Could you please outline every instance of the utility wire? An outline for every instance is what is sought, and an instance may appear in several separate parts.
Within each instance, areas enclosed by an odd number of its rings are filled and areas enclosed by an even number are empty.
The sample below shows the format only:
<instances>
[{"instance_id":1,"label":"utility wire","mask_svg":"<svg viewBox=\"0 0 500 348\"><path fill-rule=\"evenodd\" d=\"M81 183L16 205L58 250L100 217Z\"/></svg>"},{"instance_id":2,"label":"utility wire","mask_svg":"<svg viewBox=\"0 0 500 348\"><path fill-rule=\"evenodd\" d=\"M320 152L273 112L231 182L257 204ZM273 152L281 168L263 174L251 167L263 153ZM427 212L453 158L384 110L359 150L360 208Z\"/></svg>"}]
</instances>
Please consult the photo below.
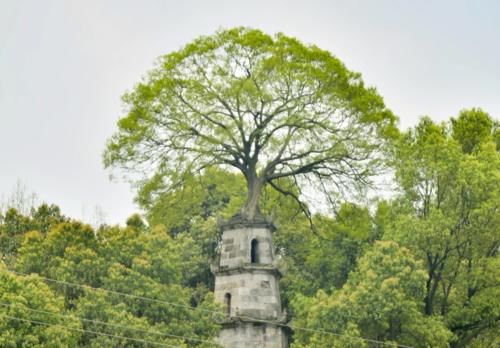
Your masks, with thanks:
<instances>
[{"instance_id":1,"label":"utility wire","mask_svg":"<svg viewBox=\"0 0 500 348\"><path fill-rule=\"evenodd\" d=\"M34 273L35 274L42 279L49 282L84 288L97 291L101 291L126 297L136 299L157 303L169 305L182 308L186 308L192 310L197 310L208 313L219 315L223 317L227 317L226 312L217 311L170 302L146 297L134 295L107 289L94 287L88 285L69 282L43 277L38 274ZM333 335L333 336L349 338L350 339L374 343L401 348L413 348L412 346L390 343L373 339L366 338L347 335L325 330L305 328L285 324L274 321L265 320L246 316L231 315L231 318L239 318L239 319L271 324L277 326L289 328L294 330L317 333ZM18 275L29 276L30 274L14 271L6 268L7 271Z\"/></svg>"},{"instance_id":2,"label":"utility wire","mask_svg":"<svg viewBox=\"0 0 500 348\"><path fill-rule=\"evenodd\" d=\"M17 304L18 308L26 309L33 312L41 313L57 317L66 318L78 319L82 321L99 324L112 327L134 330L139 332L153 334L173 338L183 339L195 342L208 343L214 345L216 344L214 342L197 338L185 336L170 334L157 331L154 331L131 327L129 326L114 324L97 320L90 319L76 316L65 315L54 313L48 311L31 308L20 303L6 303L0 301L0 306L9 307L14 308Z\"/></svg>"},{"instance_id":3,"label":"utility wire","mask_svg":"<svg viewBox=\"0 0 500 348\"><path fill-rule=\"evenodd\" d=\"M36 273L32 273L46 281L55 283L87 289L104 292L116 295L118 295L134 299L142 300L161 304L165 304L181 308L184 308L192 310L197 310L211 314L215 313L220 314L225 316L225 313L192 306L155 299L116 291L103 288L94 287L87 285L70 282L49 278L44 277ZM23 273L7 269L7 271L18 275L25 276L30 276L30 274Z\"/></svg>"},{"instance_id":4,"label":"utility wire","mask_svg":"<svg viewBox=\"0 0 500 348\"><path fill-rule=\"evenodd\" d=\"M55 324L44 321L34 320L16 317L17 316L4 315L1 317L14 320L36 324L47 326L60 328L73 331L90 333L92 334L110 337L123 339L149 344L166 347L177 348L182 348L177 345L172 345L161 343L140 339L117 335L105 333L102 332L65 326L63 325Z\"/></svg>"}]
</instances>

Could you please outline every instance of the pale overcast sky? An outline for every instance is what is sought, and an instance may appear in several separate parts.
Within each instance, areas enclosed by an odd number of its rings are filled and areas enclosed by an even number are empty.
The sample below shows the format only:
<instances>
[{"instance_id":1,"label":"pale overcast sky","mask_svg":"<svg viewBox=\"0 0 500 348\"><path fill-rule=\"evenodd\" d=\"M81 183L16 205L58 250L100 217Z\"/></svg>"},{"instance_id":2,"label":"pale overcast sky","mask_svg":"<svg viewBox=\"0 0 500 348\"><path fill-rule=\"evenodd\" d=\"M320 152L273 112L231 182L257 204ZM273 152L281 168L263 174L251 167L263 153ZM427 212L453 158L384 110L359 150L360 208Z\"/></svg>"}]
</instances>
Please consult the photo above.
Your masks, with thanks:
<instances>
[{"instance_id":1,"label":"pale overcast sky","mask_svg":"<svg viewBox=\"0 0 500 348\"><path fill-rule=\"evenodd\" d=\"M8 195L19 180L38 195L40 200L58 204L68 216L89 220L96 205L102 207L109 223L121 223L138 208L133 205L133 192L126 183L110 182L101 162L101 155L107 138L112 134L121 111L120 97L150 68L157 57L177 49L197 36L210 34L220 28L251 26L269 33L282 32L331 51L351 69L362 73L365 82L376 87L388 105L400 118L403 127L415 124L419 116L426 114L440 121L455 115L463 108L478 106L500 119L500 1L395 1L335 1L185 0L181 1L69 0L0 0L0 196Z\"/></svg>"}]
</instances>

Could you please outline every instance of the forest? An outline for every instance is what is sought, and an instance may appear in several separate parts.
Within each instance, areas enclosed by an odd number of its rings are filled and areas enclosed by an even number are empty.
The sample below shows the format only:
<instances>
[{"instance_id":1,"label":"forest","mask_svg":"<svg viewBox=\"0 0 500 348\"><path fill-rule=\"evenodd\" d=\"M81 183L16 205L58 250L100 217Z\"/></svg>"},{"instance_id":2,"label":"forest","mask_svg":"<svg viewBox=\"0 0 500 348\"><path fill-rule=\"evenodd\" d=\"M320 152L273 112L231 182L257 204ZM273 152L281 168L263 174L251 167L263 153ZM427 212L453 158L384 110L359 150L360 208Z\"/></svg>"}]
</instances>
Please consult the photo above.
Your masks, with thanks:
<instances>
[{"instance_id":1,"label":"forest","mask_svg":"<svg viewBox=\"0 0 500 348\"><path fill-rule=\"evenodd\" d=\"M178 70L190 79L158 77L158 69L124 98L130 112L117 123L120 130L107 145L104 164L127 171L135 167L151 175L138 181L136 201L143 213L130 216L124 224L91 226L65 215L56 204L11 204L0 211L0 347L215 347L222 308L213 301L214 278L210 266L217 263L222 223L241 211L251 217L258 213L270 218L277 227L273 237L282 278L280 282L281 299L289 320L292 348L353 347L498 347L500 340L500 122L480 108L465 109L441 123L425 115L413 128L399 129L393 116L373 89L364 87L358 75L347 71L343 65L314 47L305 48L281 35L266 49L281 50L299 58L288 65L271 59L261 65L267 74L257 74L249 86L250 72L239 86L232 81L213 86L226 98L238 100L238 109L263 109L279 100L263 90L281 91L280 78L296 71L301 86L288 85L283 125L273 124L285 108L268 109L272 122L243 119L241 129L230 129L214 108L202 114L220 94L202 88L200 69ZM220 57L203 55L218 44L205 37L168 56L160 69L176 69L179 61L202 55L208 65ZM193 124L160 122L165 114L175 119L175 113L203 116ZM317 114L340 115L347 128L335 128ZM255 34L240 45L258 50L267 38ZM304 198L318 187L324 188L318 204ZM318 68L322 64L336 71L333 81ZM267 126L289 128L289 132L265 133ZM240 131L244 140L240 158L238 142L231 135ZM319 138L304 146L306 132L312 132ZM217 37L227 43L233 34L224 32ZM174 124L179 129L157 131L161 126ZM222 79L232 79L228 74L213 69ZM256 135L247 123L256 122ZM342 112L327 113L332 105ZM161 101L171 109L158 110ZM324 97L334 88L335 98ZM305 95L293 96L295 88ZM254 145L244 143L253 136ZM176 138L196 139L190 143ZM259 168L257 156L265 162ZM147 146L159 150L157 156ZM310 173L314 179L303 181Z\"/></svg>"}]
</instances>

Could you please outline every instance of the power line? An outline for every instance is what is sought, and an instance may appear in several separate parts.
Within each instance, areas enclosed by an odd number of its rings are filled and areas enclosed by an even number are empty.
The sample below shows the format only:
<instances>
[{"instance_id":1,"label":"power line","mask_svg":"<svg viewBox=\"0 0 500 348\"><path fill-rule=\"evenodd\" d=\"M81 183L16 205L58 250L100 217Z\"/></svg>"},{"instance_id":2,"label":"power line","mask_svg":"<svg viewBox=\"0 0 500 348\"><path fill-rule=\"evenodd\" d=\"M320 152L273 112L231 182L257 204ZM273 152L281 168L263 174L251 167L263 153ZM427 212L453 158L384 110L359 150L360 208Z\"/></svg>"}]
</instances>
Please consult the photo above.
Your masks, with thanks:
<instances>
[{"instance_id":1,"label":"power line","mask_svg":"<svg viewBox=\"0 0 500 348\"><path fill-rule=\"evenodd\" d=\"M34 273L39 277L45 281L94 290L113 294L131 298L157 303L169 305L192 310L197 310L208 313L215 314L225 317L228 315L225 312L217 311L176 303L140 296L125 293L117 291L94 287L88 285L69 282L40 276L41 275ZM337 337L341 337L389 346L401 348L413 348L412 346L390 343L373 339L366 338L347 335L325 330L305 328L284 324L274 321L265 320L251 317L232 315L231 318L237 318L256 322L272 324L272 325L289 328L294 330L332 335ZM18 275L29 276L28 274L7 269L7 271Z\"/></svg>"},{"instance_id":2,"label":"power line","mask_svg":"<svg viewBox=\"0 0 500 348\"><path fill-rule=\"evenodd\" d=\"M57 324L55 324L43 321L27 319L8 315L3 315L3 318L8 318L14 320L32 323L47 326L60 328L72 331L83 332L91 333L92 334L110 337L124 339L138 342L160 346L175 348L182 348L177 345L172 345L161 343L140 339L117 335L100 332L91 330L75 328Z\"/></svg>"},{"instance_id":3,"label":"power line","mask_svg":"<svg viewBox=\"0 0 500 348\"><path fill-rule=\"evenodd\" d=\"M72 286L79 287L92 290L99 291L122 296L134 299L142 300L156 303L165 304L177 307L184 308L192 310L197 310L212 314L215 313L220 314L225 316L225 313L192 306L155 299L116 291L103 288L93 287L88 285L75 283L71 282L63 281L55 279L43 277L37 273L33 273L42 279L46 281L60 284ZM26 276L30 276L30 274L15 271L7 269L7 271L18 275Z\"/></svg>"},{"instance_id":4,"label":"power line","mask_svg":"<svg viewBox=\"0 0 500 348\"><path fill-rule=\"evenodd\" d=\"M51 282L72 286L90 289L90 290L101 291L113 294L141 300L164 304L193 310L197 310L208 313L220 315L225 317L226 313L219 311L210 310L166 301L140 296L125 293L107 289L94 287L88 285L75 283L44 277L37 274L42 279ZM374 343L379 343L385 345L389 345L393 346L393 344L371 339L347 335L325 330L305 328L298 327L281 323L243 316L231 316L235 318L243 319L285 327L295 330L325 334L334 335L332 336L342 337ZM6 269L10 272L18 275L29 276L29 274ZM405 348L412 348L411 346L396 344L396 347Z\"/></svg>"},{"instance_id":5,"label":"power line","mask_svg":"<svg viewBox=\"0 0 500 348\"><path fill-rule=\"evenodd\" d=\"M22 308L33 312L41 313L57 317L66 318L78 319L82 321L100 324L112 327L134 330L140 332L158 335L168 337L189 340L189 341L207 343L215 345L214 342L197 338L185 336L177 335L155 331L148 330L122 325L114 324L97 320L90 319L82 317L75 316L65 315L54 313L48 311L35 309L24 305L19 304L0 302L0 306L9 307L14 307L17 305Z\"/></svg>"}]
</instances>

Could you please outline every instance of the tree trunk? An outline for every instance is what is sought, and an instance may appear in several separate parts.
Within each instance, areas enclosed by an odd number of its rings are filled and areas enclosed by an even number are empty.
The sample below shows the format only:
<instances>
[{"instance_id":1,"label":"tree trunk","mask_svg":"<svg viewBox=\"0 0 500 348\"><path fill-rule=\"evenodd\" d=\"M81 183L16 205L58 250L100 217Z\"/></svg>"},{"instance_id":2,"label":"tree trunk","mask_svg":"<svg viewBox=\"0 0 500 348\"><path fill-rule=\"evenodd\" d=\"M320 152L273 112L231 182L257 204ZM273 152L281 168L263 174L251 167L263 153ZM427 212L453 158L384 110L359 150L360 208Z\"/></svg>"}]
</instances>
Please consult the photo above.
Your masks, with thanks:
<instances>
[{"instance_id":1,"label":"tree trunk","mask_svg":"<svg viewBox=\"0 0 500 348\"><path fill-rule=\"evenodd\" d=\"M243 209L242 212L245 218L249 220L253 220L259 212L259 202L261 191L263 187L263 182L262 178L257 177L257 173L250 173L246 176L247 182L247 200Z\"/></svg>"}]
</instances>

